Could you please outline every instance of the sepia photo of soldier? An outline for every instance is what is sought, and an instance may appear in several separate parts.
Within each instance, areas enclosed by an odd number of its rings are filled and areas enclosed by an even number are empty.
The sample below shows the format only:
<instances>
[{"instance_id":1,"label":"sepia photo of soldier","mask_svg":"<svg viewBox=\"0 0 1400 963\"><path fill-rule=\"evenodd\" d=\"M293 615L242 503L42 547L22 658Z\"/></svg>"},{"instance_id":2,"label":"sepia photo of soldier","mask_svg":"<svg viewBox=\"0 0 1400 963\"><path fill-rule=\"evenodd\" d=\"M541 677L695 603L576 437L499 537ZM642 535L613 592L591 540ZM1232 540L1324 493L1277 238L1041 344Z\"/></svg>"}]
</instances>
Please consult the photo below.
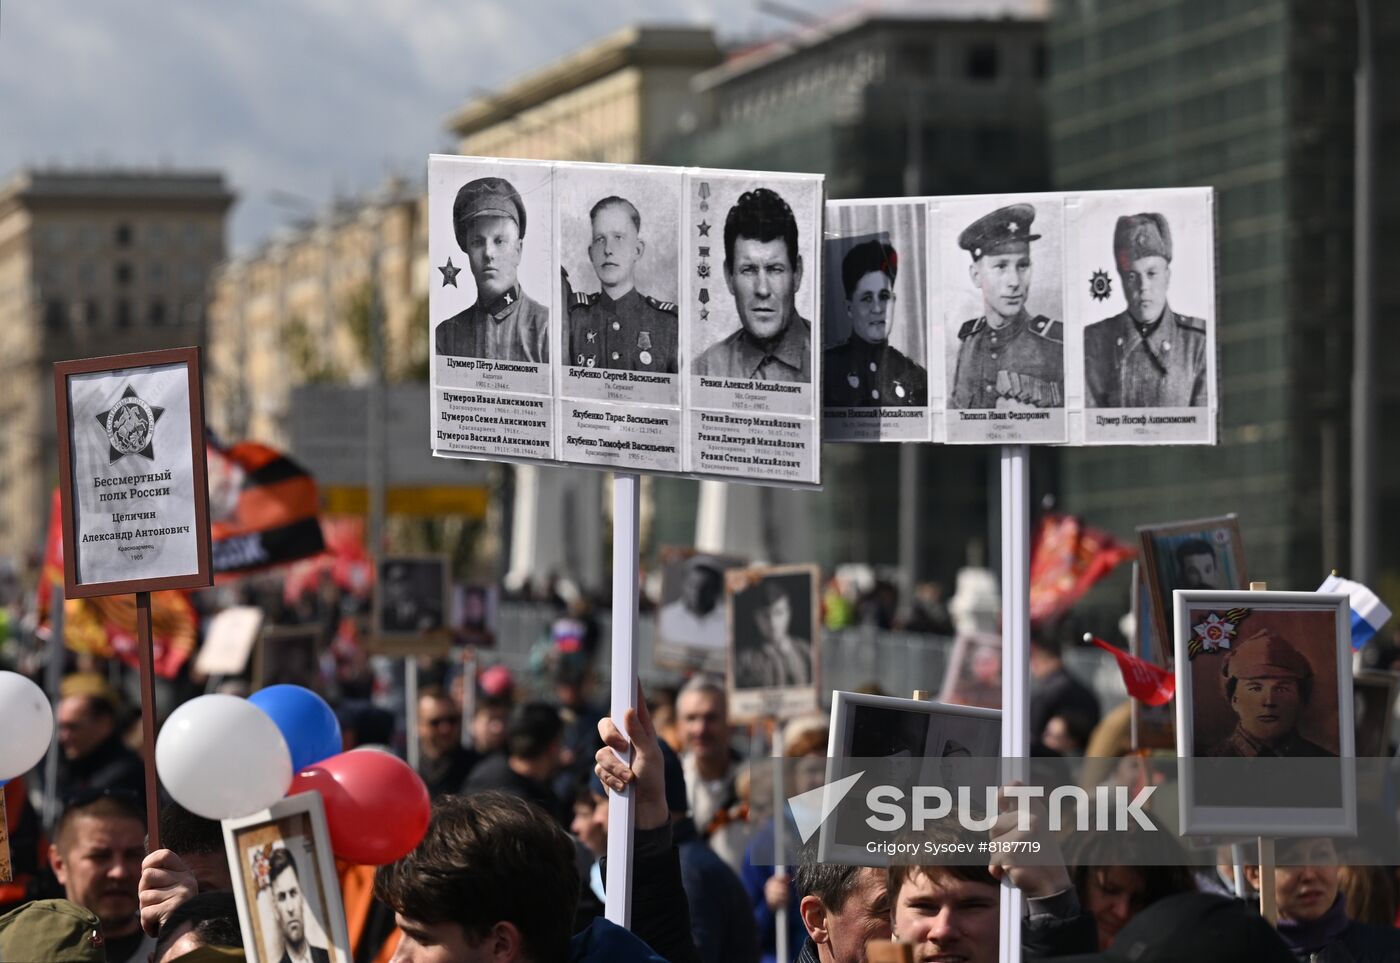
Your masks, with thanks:
<instances>
[{"instance_id":1,"label":"sepia photo of soldier","mask_svg":"<svg viewBox=\"0 0 1400 963\"><path fill-rule=\"evenodd\" d=\"M275 917L285 946L279 963L331 963L327 948L312 944L308 938L306 928L306 902L295 858L285 847L274 850L269 860L269 877Z\"/></svg>"},{"instance_id":2,"label":"sepia photo of soldier","mask_svg":"<svg viewBox=\"0 0 1400 963\"><path fill-rule=\"evenodd\" d=\"M1168 302L1173 250L1172 236L1167 218L1161 213L1143 213L1118 217L1113 236L1114 257L1127 307L1118 315L1087 325L1084 335L1086 398L1088 407L1196 407L1208 404L1206 377L1208 342L1205 320L1173 312Z\"/></svg>"},{"instance_id":3,"label":"sepia photo of soldier","mask_svg":"<svg viewBox=\"0 0 1400 963\"><path fill-rule=\"evenodd\" d=\"M957 245L971 254L970 278L983 300L983 315L963 322L957 332L958 347L956 365L948 404L952 409L1055 408L1064 406L1063 323L1040 315L1030 316L1026 308L1032 281L1032 243L1042 236L1031 232L1036 213L1034 206L1023 203L1006 206L983 216L961 231Z\"/></svg>"},{"instance_id":4,"label":"sepia photo of soldier","mask_svg":"<svg viewBox=\"0 0 1400 963\"><path fill-rule=\"evenodd\" d=\"M469 181L455 195L452 218L457 244L466 255L476 286L476 302L435 327L435 347L437 355L485 358L491 360L548 363L548 309L524 292L518 278L527 224L526 208L517 189L504 178L492 176Z\"/></svg>"},{"instance_id":5,"label":"sepia photo of soldier","mask_svg":"<svg viewBox=\"0 0 1400 963\"><path fill-rule=\"evenodd\" d=\"M1247 637L1226 655L1220 671L1224 695L1237 720L1233 732L1202 754L1213 757L1318 757L1337 756L1336 752L1304 738L1298 731L1299 720L1308 708L1315 675L1306 657L1283 636L1266 629Z\"/></svg>"},{"instance_id":6,"label":"sepia photo of soldier","mask_svg":"<svg viewBox=\"0 0 1400 963\"><path fill-rule=\"evenodd\" d=\"M647 251L641 214L631 201L612 194L596 202L589 212L591 231L588 254L601 288L593 294L574 290L566 272L564 279L565 333L568 348L566 362L575 365L618 370L649 371L672 374L678 371L678 310L675 302L660 300L636 289L636 270Z\"/></svg>"},{"instance_id":7,"label":"sepia photo of soldier","mask_svg":"<svg viewBox=\"0 0 1400 963\"><path fill-rule=\"evenodd\" d=\"M790 205L775 191L762 187L743 193L727 214L724 229L725 258L723 268L726 286L733 297L742 327L699 354L692 366L692 375L736 379L811 383L811 323L796 312L795 296L803 281L803 262L798 250L798 226Z\"/></svg>"},{"instance_id":8,"label":"sepia photo of soldier","mask_svg":"<svg viewBox=\"0 0 1400 963\"><path fill-rule=\"evenodd\" d=\"M927 398L927 371L888 342L896 308L894 287L898 272L898 255L892 244L874 239L853 246L842 259L841 274L852 331L846 341L823 352L823 405L833 407L924 406Z\"/></svg>"}]
</instances>

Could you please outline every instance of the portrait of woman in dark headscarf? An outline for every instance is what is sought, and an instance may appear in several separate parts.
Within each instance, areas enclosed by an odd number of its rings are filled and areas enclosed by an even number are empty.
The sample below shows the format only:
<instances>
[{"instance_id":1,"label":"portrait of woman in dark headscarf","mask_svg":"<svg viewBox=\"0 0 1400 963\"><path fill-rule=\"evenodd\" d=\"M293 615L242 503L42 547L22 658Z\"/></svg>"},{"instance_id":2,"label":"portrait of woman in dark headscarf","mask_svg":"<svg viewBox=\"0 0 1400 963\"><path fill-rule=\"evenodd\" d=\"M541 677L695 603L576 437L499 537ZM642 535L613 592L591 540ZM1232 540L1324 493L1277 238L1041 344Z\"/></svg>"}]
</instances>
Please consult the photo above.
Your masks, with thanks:
<instances>
[{"instance_id":1,"label":"portrait of woman in dark headscarf","mask_svg":"<svg viewBox=\"0 0 1400 963\"><path fill-rule=\"evenodd\" d=\"M841 271L851 332L846 341L824 351L824 406L833 407L924 406L927 402L927 371L888 343L896 303L895 288L899 258L893 246L883 240L869 240L853 246L842 259Z\"/></svg>"}]
</instances>

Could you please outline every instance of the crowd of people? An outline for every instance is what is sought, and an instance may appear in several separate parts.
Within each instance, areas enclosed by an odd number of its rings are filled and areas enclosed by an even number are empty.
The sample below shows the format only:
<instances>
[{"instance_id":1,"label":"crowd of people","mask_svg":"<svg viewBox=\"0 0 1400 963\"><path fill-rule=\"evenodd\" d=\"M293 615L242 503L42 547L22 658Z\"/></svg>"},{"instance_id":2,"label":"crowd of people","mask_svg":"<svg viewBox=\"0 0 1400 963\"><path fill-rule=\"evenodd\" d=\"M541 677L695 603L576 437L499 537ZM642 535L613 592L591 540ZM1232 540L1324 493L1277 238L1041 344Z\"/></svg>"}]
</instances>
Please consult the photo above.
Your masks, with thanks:
<instances>
[{"instance_id":1,"label":"crowd of people","mask_svg":"<svg viewBox=\"0 0 1400 963\"><path fill-rule=\"evenodd\" d=\"M911 942L916 960L998 960L1000 895L1011 885L1026 895L1021 941L1025 959L1400 961L1395 872L1385 867L1347 866L1329 839L1281 842L1273 878L1280 922L1269 926L1249 898L1264 882L1259 858L1247 858L1241 880L1228 857L1203 870L1100 846L1091 838L1053 836L1038 820L1027 830L1003 816L983 838L1042 840L1059 859L1024 862L1008 853L976 866L935 863L873 867L821 863L812 844L774 868L774 838L793 817L776 817L762 759L779 737L792 774L786 796L823 784L829 734L825 715L786 719L780 733L734 720L724 682L698 673L674 688L652 687L618 728L595 692L595 645L585 629L554 640L539 666L547 678L529 683L501 665L422 661L413 732L402 733L402 718L343 672L334 697L345 747L399 747L402 735L416 741L418 770L434 802L428 834L410 855L379 869L337 862L353 960L450 963L481 960L862 963L872 940ZM15 881L0 888L0 960L104 960L112 963L239 958L244 941L221 827L161 798L160 850L148 851L143 765L131 723L140 714L100 670L65 675L54 704L59 754L53 811L45 810L43 766L4 787ZM1054 644L1037 638L1032 650L1031 724L1038 755L1104 756L1103 773L1130 756L1126 704L1103 713L1093 690L1069 671ZM634 786L635 822L632 917L628 931L605 921L610 794ZM286 963L328 959L305 935L304 905L279 915ZM290 892L298 888L297 866L271 866ZM962 838L936 826L919 839Z\"/></svg>"}]
</instances>

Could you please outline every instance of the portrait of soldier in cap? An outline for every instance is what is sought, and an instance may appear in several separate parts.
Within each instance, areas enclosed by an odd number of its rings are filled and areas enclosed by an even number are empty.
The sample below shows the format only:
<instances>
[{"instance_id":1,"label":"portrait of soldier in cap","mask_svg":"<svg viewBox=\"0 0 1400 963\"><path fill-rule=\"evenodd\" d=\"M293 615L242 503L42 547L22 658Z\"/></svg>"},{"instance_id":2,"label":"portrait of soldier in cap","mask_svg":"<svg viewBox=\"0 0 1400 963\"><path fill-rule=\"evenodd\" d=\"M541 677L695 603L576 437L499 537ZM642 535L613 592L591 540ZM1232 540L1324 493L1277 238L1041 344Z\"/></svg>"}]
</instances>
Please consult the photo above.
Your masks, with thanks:
<instances>
[{"instance_id":1,"label":"portrait of soldier in cap","mask_svg":"<svg viewBox=\"0 0 1400 963\"><path fill-rule=\"evenodd\" d=\"M798 314L794 298L803 281L804 262L799 252L797 222L789 203L772 189L761 187L743 193L727 213L724 226L724 278L740 319L741 327L699 355L692 366L692 375L781 382L811 383L811 322Z\"/></svg>"},{"instance_id":2,"label":"portrait of soldier in cap","mask_svg":"<svg viewBox=\"0 0 1400 963\"><path fill-rule=\"evenodd\" d=\"M1088 325L1085 330L1086 403L1090 407L1193 407L1207 405L1207 363L1208 341L1205 320L1173 312L1168 302L1173 250L1172 236L1167 218L1159 212L1119 216L1114 230L1113 253L1127 307L1117 315Z\"/></svg>"},{"instance_id":3,"label":"portrait of soldier in cap","mask_svg":"<svg viewBox=\"0 0 1400 963\"><path fill-rule=\"evenodd\" d=\"M526 208L516 188L502 177L490 176L472 180L458 190L453 205L453 227L458 246L465 253L476 287L476 302L435 327L435 350L438 355L539 363L548 363L548 309L523 291L518 276L527 224Z\"/></svg>"},{"instance_id":4,"label":"portrait of soldier in cap","mask_svg":"<svg viewBox=\"0 0 1400 963\"><path fill-rule=\"evenodd\" d=\"M723 571L734 565L707 555L696 554L681 562L682 572L678 597L660 608L658 620L658 628L661 639L670 644L723 649L726 637L728 612L723 604Z\"/></svg>"},{"instance_id":5,"label":"portrait of soldier in cap","mask_svg":"<svg viewBox=\"0 0 1400 963\"><path fill-rule=\"evenodd\" d=\"M1298 723L1312 696L1314 672L1306 657L1282 635L1268 629L1262 629L1239 642L1225 655L1220 668L1220 681L1224 695L1237 721L1231 734L1201 754L1216 757L1331 757L1339 754L1303 737L1298 730Z\"/></svg>"},{"instance_id":6,"label":"portrait of soldier in cap","mask_svg":"<svg viewBox=\"0 0 1400 963\"><path fill-rule=\"evenodd\" d=\"M949 398L950 409L1035 408L1058 408L1064 405L1063 335L1061 322L1026 310L1032 282L1032 244L1042 236L1031 232L1037 209L1028 203L1005 206L976 220L960 233L957 244L971 256L970 277L983 302L983 314L963 322L957 331L958 349Z\"/></svg>"},{"instance_id":7,"label":"portrait of soldier in cap","mask_svg":"<svg viewBox=\"0 0 1400 963\"><path fill-rule=\"evenodd\" d=\"M851 332L846 341L823 351L823 404L830 407L924 406L927 401L927 371L888 342L897 307L895 289L899 259L895 248L885 241L872 239L852 246L841 261L841 278L845 296L845 311L851 323Z\"/></svg>"},{"instance_id":8,"label":"portrait of soldier in cap","mask_svg":"<svg viewBox=\"0 0 1400 963\"><path fill-rule=\"evenodd\" d=\"M625 197L611 195L598 200L589 211L590 235L588 256L601 288L594 294L575 290L566 272L564 279L565 335L567 342L566 364L618 370L645 371L673 374L678 371L678 305L644 294L636 288L636 270L648 251L642 235L643 222L637 207Z\"/></svg>"}]
</instances>

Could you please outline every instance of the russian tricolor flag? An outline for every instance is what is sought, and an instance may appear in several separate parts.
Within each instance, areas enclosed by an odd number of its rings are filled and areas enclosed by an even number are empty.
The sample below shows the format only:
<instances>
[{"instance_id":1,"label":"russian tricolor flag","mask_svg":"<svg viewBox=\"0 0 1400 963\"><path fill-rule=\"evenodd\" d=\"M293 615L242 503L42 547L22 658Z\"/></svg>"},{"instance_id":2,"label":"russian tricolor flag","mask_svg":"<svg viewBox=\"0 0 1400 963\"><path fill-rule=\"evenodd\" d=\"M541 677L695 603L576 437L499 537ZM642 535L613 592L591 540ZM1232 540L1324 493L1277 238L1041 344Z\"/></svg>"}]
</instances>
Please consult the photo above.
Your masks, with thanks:
<instances>
[{"instance_id":1,"label":"russian tricolor flag","mask_svg":"<svg viewBox=\"0 0 1400 963\"><path fill-rule=\"evenodd\" d=\"M1378 597L1374 592L1359 582L1339 577L1334 573L1326 578L1317 592L1348 594L1352 615L1351 633L1353 649L1358 650L1380 630L1393 613Z\"/></svg>"}]
</instances>

